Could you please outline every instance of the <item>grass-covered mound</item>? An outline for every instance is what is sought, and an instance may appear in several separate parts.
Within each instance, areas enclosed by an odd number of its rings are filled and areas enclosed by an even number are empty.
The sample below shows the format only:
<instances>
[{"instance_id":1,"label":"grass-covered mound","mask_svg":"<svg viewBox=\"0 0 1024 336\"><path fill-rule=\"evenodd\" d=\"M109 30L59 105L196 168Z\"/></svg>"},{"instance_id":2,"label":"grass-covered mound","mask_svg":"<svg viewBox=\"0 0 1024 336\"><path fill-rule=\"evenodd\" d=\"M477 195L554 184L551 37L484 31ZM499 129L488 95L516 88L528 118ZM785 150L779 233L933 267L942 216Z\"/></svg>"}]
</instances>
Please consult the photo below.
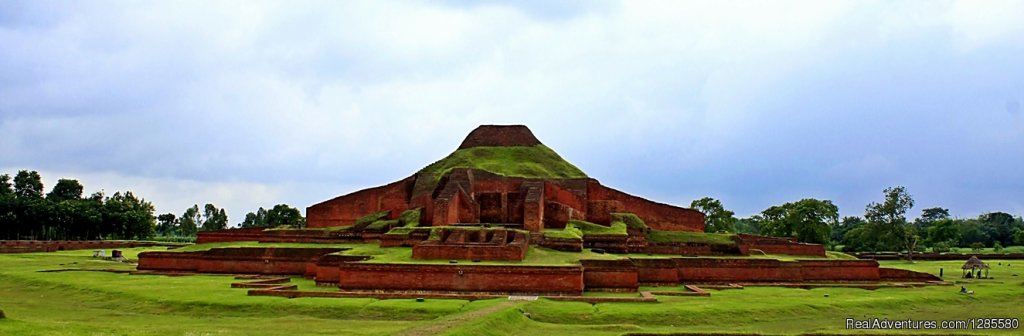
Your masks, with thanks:
<instances>
[{"instance_id":1,"label":"grass-covered mound","mask_svg":"<svg viewBox=\"0 0 1024 336\"><path fill-rule=\"evenodd\" d=\"M566 227L574 227L580 230L583 236L592 235L617 235L624 236L628 235L627 230L627 225L620 221L613 221L610 226L606 226L580 220L570 220Z\"/></svg>"},{"instance_id":2,"label":"grass-covered mound","mask_svg":"<svg viewBox=\"0 0 1024 336\"><path fill-rule=\"evenodd\" d=\"M417 179L415 188L416 193L433 191L440 179L456 168L469 168L482 170L495 174L504 176L530 178L552 178L556 179L573 178L587 178L586 174L578 168L565 160L552 150L542 144L532 146L488 147L474 147L457 150L446 157L420 170L417 174Z\"/></svg>"},{"instance_id":3,"label":"grass-covered mound","mask_svg":"<svg viewBox=\"0 0 1024 336\"><path fill-rule=\"evenodd\" d=\"M655 243L699 243L717 245L735 245L733 238L736 235L730 234L725 234L679 231L666 231L650 230L647 234L647 241Z\"/></svg>"}]
</instances>

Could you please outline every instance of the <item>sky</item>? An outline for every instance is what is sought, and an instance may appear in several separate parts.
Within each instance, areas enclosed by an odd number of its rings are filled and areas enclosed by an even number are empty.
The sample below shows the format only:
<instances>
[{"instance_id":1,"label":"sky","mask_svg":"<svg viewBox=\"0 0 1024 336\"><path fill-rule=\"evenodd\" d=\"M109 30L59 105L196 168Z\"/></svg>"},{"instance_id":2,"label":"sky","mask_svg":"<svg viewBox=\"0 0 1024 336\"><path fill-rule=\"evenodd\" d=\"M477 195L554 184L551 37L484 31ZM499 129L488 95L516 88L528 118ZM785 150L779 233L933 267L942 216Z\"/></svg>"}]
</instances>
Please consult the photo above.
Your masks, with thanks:
<instances>
[{"instance_id":1,"label":"sky","mask_svg":"<svg viewBox=\"0 0 1024 336\"><path fill-rule=\"evenodd\" d=\"M930 207L947 207L955 217L974 217L992 211L1024 214L1024 1L540 1L160 1L1 1L0 12L0 172L13 175L23 168L41 172L47 192L60 177L78 179L89 193L130 190L155 204L158 213L180 213L193 204L212 203L228 210L230 223L239 223L247 212L285 202L300 209L336 196L402 179L453 151L469 131L481 124L526 124L546 145L605 185L660 202L686 206L694 199L711 196L742 217L807 197L832 200L844 216L863 215L865 204L881 201L886 187L905 186L916 202L910 218Z\"/></svg>"}]
</instances>

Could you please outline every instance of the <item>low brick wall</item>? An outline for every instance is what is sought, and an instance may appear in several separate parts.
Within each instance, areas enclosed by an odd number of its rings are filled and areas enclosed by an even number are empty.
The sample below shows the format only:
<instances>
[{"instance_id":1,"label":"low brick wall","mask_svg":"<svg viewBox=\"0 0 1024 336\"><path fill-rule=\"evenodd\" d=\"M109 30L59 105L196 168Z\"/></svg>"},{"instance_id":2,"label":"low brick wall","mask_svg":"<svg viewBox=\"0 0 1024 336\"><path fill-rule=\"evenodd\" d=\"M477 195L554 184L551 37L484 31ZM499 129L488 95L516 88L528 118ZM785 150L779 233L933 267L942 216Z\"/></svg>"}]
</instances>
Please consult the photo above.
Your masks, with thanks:
<instances>
[{"instance_id":1,"label":"low brick wall","mask_svg":"<svg viewBox=\"0 0 1024 336\"><path fill-rule=\"evenodd\" d=\"M749 255L751 249L756 249L768 254L803 255L825 257L825 252L824 245L817 244L801 243L791 238L772 237L746 234L737 234L735 240L742 255Z\"/></svg>"},{"instance_id":2,"label":"low brick wall","mask_svg":"<svg viewBox=\"0 0 1024 336\"><path fill-rule=\"evenodd\" d=\"M322 256L327 254L345 250L344 248L278 248L240 247L238 248L216 248L205 251L185 252L144 252L139 254L138 270L190 272L207 273L251 274L303 275L307 273L307 264L314 263Z\"/></svg>"},{"instance_id":3,"label":"low brick wall","mask_svg":"<svg viewBox=\"0 0 1024 336\"><path fill-rule=\"evenodd\" d=\"M657 243L647 242L646 245L638 249L631 249L631 252L640 253L681 255L698 256L712 256L735 255L744 255L736 245L709 244L699 243Z\"/></svg>"},{"instance_id":4,"label":"low brick wall","mask_svg":"<svg viewBox=\"0 0 1024 336\"><path fill-rule=\"evenodd\" d=\"M747 282L754 281L777 282L798 282L802 280L800 264L796 262L785 262L776 260L760 259L721 259L699 258L684 258L675 260L680 272L680 280L684 282Z\"/></svg>"},{"instance_id":5,"label":"low brick wall","mask_svg":"<svg viewBox=\"0 0 1024 336\"><path fill-rule=\"evenodd\" d=\"M942 281L942 279L934 275L927 273L901 269L885 268L879 268L880 277L883 281L906 282Z\"/></svg>"},{"instance_id":6,"label":"low brick wall","mask_svg":"<svg viewBox=\"0 0 1024 336\"><path fill-rule=\"evenodd\" d=\"M579 260L584 270L583 277L584 285L587 290L637 291L638 285L638 267L630 260L627 259L623 260Z\"/></svg>"},{"instance_id":7,"label":"low brick wall","mask_svg":"<svg viewBox=\"0 0 1024 336\"><path fill-rule=\"evenodd\" d=\"M798 260L801 267L801 276L804 281L876 281L880 280L879 265L875 260Z\"/></svg>"},{"instance_id":8,"label":"low brick wall","mask_svg":"<svg viewBox=\"0 0 1024 336\"><path fill-rule=\"evenodd\" d=\"M494 260L519 261L526 257L527 250L527 246L522 244L514 245L491 245L475 244L453 245L436 244L432 240L415 245L412 250L412 257L415 259L447 259L470 260Z\"/></svg>"},{"instance_id":9,"label":"low brick wall","mask_svg":"<svg viewBox=\"0 0 1024 336\"><path fill-rule=\"evenodd\" d=\"M126 248L157 246L164 245L156 242L124 241L102 241L98 240L84 241L53 241L31 240L0 240L0 253L18 253L41 252L52 252L66 250L97 249Z\"/></svg>"},{"instance_id":10,"label":"low brick wall","mask_svg":"<svg viewBox=\"0 0 1024 336\"><path fill-rule=\"evenodd\" d=\"M637 266L638 282L642 284L663 285L675 285L681 283L680 271L674 259L632 259L633 264Z\"/></svg>"},{"instance_id":11,"label":"low brick wall","mask_svg":"<svg viewBox=\"0 0 1024 336\"><path fill-rule=\"evenodd\" d=\"M916 253L912 256L914 260L961 260L965 261L972 256L976 256L982 260L1017 260L1024 259L1024 253L1007 253L1003 254L999 253ZM858 252L851 254L861 259L888 260L895 260L906 259L906 253L884 253Z\"/></svg>"},{"instance_id":12,"label":"low brick wall","mask_svg":"<svg viewBox=\"0 0 1024 336\"><path fill-rule=\"evenodd\" d=\"M343 290L414 290L519 294L581 294L584 288L582 266L501 266L449 264L431 265L360 263L344 263L339 266L339 287Z\"/></svg>"}]
</instances>

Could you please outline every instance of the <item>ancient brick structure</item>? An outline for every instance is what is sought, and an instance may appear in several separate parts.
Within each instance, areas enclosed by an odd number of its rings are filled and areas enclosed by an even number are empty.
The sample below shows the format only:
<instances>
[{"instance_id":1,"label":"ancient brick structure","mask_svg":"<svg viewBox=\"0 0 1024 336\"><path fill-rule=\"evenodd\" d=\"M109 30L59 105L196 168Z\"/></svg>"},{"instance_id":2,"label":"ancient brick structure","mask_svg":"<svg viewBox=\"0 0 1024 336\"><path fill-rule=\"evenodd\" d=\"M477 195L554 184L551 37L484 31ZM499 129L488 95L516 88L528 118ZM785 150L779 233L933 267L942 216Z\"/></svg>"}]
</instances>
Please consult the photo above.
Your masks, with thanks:
<instances>
[{"instance_id":1,"label":"ancient brick structure","mask_svg":"<svg viewBox=\"0 0 1024 336\"><path fill-rule=\"evenodd\" d=\"M388 211L390 219L395 219L404 210L420 207L425 209L420 223L437 226L461 223L504 223L521 224L524 229L535 232L548 228L561 228L571 219L580 219L601 224L609 224L612 212L631 212L643 219L653 230L703 231L704 215L694 210L651 201L604 186L593 178L527 178L503 176L475 168L457 168L441 178L433 190L419 191L416 187L431 184L419 180L436 178L417 174L387 185L358 191L307 207L307 221L309 228L350 225L362 216L379 211ZM525 126L481 126L470 133L459 148L463 149L481 146L533 146L541 144Z\"/></svg>"},{"instance_id":2,"label":"ancient brick structure","mask_svg":"<svg viewBox=\"0 0 1024 336\"><path fill-rule=\"evenodd\" d=\"M412 258L417 259L450 259L473 260L523 260L528 250L529 244L529 235L523 231L502 229L447 229L439 229L437 240L426 240L414 245L412 251Z\"/></svg>"},{"instance_id":3,"label":"ancient brick structure","mask_svg":"<svg viewBox=\"0 0 1024 336\"><path fill-rule=\"evenodd\" d=\"M216 248L205 251L185 252L144 252L139 254L139 270L210 273L247 274L283 274L301 275L307 272L308 264L317 262L324 255L344 250L343 248L283 248L242 247L238 248ZM346 256L340 258L352 261L368 259L363 256Z\"/></svg>"},{"instance_id":4,"label":"ancient brick structure","mask_svg":"<svg viewBox=\"0 0 1024 336\"><path fill-rule=\"evenodd\" d=\"M450 264L426 265L359 263L344 263L340 266L338 287L344 290L357 290L378 291L382 290L403 291L426 291L508 293L545 294L567 294L580 295L584 289L582 268L578 266L501 266Z\"/></svg>"},{"instance_id":5,"label":"ancient brick structure","mask_svg":"<svg viewBox=\"0 0 1024 336\"><path fill-rule=\"evenodd\" d=\"M101 241L97 240L85 241L53 241L31 240L0 240L0 253L17 253L40 252L51 252L67 250L92 249L125 248L142 247L162 245L162 244L154 242L124 241Z\"/></svg>"}]
</instances>

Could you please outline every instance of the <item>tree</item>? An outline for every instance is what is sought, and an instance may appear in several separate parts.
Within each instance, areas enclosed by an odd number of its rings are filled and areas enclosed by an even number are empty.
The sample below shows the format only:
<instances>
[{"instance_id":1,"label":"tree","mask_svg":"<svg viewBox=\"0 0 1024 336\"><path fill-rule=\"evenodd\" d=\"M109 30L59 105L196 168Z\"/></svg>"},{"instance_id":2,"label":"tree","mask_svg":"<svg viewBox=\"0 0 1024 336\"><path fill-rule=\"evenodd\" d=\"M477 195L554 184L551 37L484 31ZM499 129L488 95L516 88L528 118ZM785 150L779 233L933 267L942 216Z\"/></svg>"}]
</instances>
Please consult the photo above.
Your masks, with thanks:
<instances>
[{"instance_id":1,"label":"tree","mask_svg":"<svg viewBox=\"0 0 1024 336\"><path fill-rule=\"evenodd\" d=\"M49 201L58 202L66 200L74 200L81 199L84 187L76 180L70 179L60 179L47 196L46 197Z\"/></svg>"},{"instance_id":2,"label":"tree","mask_svg":"<svg viewBox=\"0 0 1024 336\"><path fill-rule=\"evenodd\" d=\"M270 227L274 227L282 225L287 225L300 228L305 227L306 221L299 209L291 207L286 204L279 204L268 210L261 207L255 212L251 212L247 213L245 218L239 226L243 228Z\"/></svg>"},{"instance_id":3,"label":"tree","mask_svg":"<svg viewBox=\"0 0 1024 336\"><path fill-rule=\"evenodd\" d=\"M751 217L741 218L737 219L735 226L736 232L740 233L755 234L760 234L760 223L757 217L753 216Z\"/></svg>"},{"instance_id":4,"label":"tree","mask_svg":"<svg viewBox=\"0 0 1024 336\"><path fill-rule=\"evenodd\" d=\"M1017 229L1014 234L1014 243L1017 245L1024 245L1024 229Z\"/></svg>"},{"instance_id":5,"label":"tree","mask_svg":"<svg viewBox=\"0 0 1024 336\"><path fill-rule=\"evenodd\" d=\"M854 228L865 224L865 222L862 218L855 216L845 216L839 221L833 227L831 231L831 240L838 243L843 242L845 236L847 232Z\"/></svg>"},{"instance_id":6,"label":"tree","mask_svg":"<svg viewBox=\"0 0 1024 336\"><path fill-rule=\"evenodd\" d=\"M20 170L14 178L14 190L17 197L25 199L37 199L42 198L43 184L40 175L35 171Z\"/></svg>"},{"instance_id":7,"label":"tree","mask_svg":"<svg viewBox=\"0 0 1024 336\"><path fill-rule=\"evenodd\" d=\"M972 246L976 244L980 244L983 246L991 239L982 227L982 223L975 219L969 219L967 220L961 220L959 224L960 238L959 246Z\"/></svg>"},{"instance_id":8,"label":"tree","mask_svg":"<svg viewBox=\"0 0 1024 336\"><path fill-rule=\"evenodd\" d=\"M954 219L944 218L935 221L927 230L927 240L933 247L937 244L944 244L947 246L951 246L957 244L960 239L960 229L958 224Z\"/></svg>"},{"instance_id":9,"label":"tree","mask_svg":"<svg viewBox=\"0 0 1024 336\"><path fill-rule=\"evenodd\" d=\"M223 209L218 209L215 205L207 203L204 207L202 224L200 226L202 231L210 231L226 229L228 220L226 213Z\"/></svg>"},{"instance_id":10,"label":"tree","mask_svg":"<svg viewBox=\"0 0 1024 336\"><path fill-rule=\"evenodd\" d=\"M180 232L181 236L195 236L198 229L203 223L202 216L199 211L198 205L193 205L184 212L179 222Z\"/></svg>"},{"instance_id":11,"label":"tree","mask_svg":"<svg viewBox=\"0 0 1024 336\"><path fill-rule=\"evenodd\" d=\"M831 228L838 220L838 209L831 201L808 198L795 202L786 203L781 206L772 206L762 212L760 216L761 225L761 233L773 236L792 236L803 242L823 244L829 242Z\"/></svg>"},{"instance_id":12,"label":"tree","mask_svg":"<svg viewBox=\"0 0 1024 336\"><path fill-rule=\"evenodd\" d=\"M700 199L692 201L690 207L705 214L705 232L735 232L735 225L736 219L733 212L725 209L720 201L709 197L705 197Z\"/></svg>"},{"instance_id":13,"label":"tree","mask_svg":"<svg viewBox=\"0 0 1024 336\"><path fill-rule=\"evenodd\" d=\"M986 246L997 241L1005 246L1010 245L1013 241L1013 234L1015 230L1021 228L1021 224L1010 214L1003 212L993 212L979 216L978 221L982 223L983 228L992 240L992 242L986 242Z\"/></svg>"},{"instance_id":14,"label":"tree","mask_svg":"<svg viewBox=\"0 0 1024 336\"><path fill-rule=\"evenodd\" d=\"M14 191L13 186L11 182L11 178L9 174L0 175L0 197L7 196L12 196L15 194Z\"/></svg>"},{"instance_id":15,"label":"tree","mask_svg":"<svg viewBox=\"0 0 1024 336\"><path fill-rule=\"evenodd\" d=\"M159 235L166 236L172 236L176 234L178 224L178 220L176 216L172 213L165 213L157 216L157 226L156 230Z\"/></svg>"},{"instance_id":16,"label":"tree","mask_svg":"<svg viewBox=\"0 0 1024 336\"><path fill-rule=\"evenodd\" d=\"M913 207L914 203L912 196L908 194L905 187L898 186L884 189L885 200L881 203L872 202L866 206L865 217L869 224L877 228L876 232L887 234L887 237L877 237L882 239L893 240L899 246L908 250L908 260L913 261L912 255L920 237L916 229L907 222L905 215L908 210Z\"/></svg>"}]
</instances>

